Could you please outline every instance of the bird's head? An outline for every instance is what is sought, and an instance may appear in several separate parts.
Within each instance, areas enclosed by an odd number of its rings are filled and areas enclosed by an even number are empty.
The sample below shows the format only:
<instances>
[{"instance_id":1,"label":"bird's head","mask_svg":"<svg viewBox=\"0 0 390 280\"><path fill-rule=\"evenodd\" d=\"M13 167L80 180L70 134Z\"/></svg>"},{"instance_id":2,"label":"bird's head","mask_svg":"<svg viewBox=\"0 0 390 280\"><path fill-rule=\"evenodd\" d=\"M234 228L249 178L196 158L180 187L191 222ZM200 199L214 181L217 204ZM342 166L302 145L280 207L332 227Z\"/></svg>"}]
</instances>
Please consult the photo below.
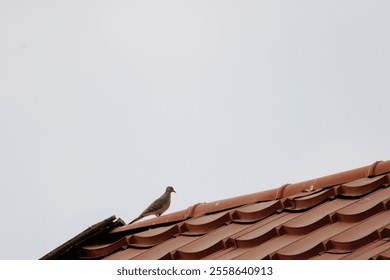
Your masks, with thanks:
<instances>
[{"instance_id":1,"label":"bird's head","mask_svg":"<svg viewBox=\"0 0 390 280\"><path fill-rule=\"evenodd\" d=\"M166 192L170 192L169 193L173 192L177 193L176 192L172 186L168 186L166 189Z\"/></svg>"}]
</instances>

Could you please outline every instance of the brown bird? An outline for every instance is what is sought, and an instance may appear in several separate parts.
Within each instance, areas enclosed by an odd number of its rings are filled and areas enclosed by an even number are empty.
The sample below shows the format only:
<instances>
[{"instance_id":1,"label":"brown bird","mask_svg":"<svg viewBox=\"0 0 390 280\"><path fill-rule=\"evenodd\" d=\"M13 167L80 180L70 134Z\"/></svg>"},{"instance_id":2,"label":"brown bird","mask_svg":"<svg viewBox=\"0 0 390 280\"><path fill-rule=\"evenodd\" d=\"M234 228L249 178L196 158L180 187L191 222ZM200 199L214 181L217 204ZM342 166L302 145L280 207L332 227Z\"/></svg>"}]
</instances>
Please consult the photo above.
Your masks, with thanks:
<instances>
[{"instance_id":1,"label":"brown bird","mask_svg":"<svg viewBox=\"0 0 390 280\"><path fill-rule=\"evenodd\" d=\"M162 214L169 208L171 201L171 193L174 192L176 193L173 187L169 186L168 186L165 191L165 192L161 197L157 199L151 204L135 219L128 224L131 224L147 216L152 215L160 216Z\"/></svg>"}]
</instances>

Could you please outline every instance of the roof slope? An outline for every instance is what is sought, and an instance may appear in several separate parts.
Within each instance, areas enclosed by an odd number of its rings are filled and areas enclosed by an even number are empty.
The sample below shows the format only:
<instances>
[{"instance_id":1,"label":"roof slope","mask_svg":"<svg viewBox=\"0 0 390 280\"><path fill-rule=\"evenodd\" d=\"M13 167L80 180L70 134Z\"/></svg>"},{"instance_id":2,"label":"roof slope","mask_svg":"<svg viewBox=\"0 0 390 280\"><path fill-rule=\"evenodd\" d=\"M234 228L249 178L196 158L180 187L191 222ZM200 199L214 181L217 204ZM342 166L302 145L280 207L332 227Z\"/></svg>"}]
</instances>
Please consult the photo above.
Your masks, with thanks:
<instances>
[{"instance_id":1,"label":"roof slope","mask_svg":"<svg viewBox=\"0 0 390 280\"><path fill-rule=\"evenodd\" d=\"M81 259L390 259L390 161L384 161L360 168L295 184L288 184L276 189L208 203L194 205L185 210L128 225L120 224L96 238L87 241L72 249L71 257Z\"/></svg>"}]
</instances>

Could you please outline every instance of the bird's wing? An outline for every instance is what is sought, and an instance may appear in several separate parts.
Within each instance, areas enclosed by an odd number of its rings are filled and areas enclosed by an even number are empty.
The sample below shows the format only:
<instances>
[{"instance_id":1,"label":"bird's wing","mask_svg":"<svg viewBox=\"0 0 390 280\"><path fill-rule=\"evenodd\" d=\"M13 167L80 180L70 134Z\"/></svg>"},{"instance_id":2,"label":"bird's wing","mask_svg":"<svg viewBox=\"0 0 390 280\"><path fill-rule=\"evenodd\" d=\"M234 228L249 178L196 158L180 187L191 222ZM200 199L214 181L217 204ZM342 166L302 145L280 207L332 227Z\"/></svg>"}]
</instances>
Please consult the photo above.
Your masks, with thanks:
<instances>
[{"instance_id":1,"label":"bird's wing","mask_svg":"<svg viewBox=\"0 0 390 280\"><path fill-rule=\"evenodd\" d=\"M156 212L163 207L164 200L163 202L163 200L160 196L160 198L156 200L152 203L142 212L141 216L153 215Z\"/></svg>"}]
</instances>

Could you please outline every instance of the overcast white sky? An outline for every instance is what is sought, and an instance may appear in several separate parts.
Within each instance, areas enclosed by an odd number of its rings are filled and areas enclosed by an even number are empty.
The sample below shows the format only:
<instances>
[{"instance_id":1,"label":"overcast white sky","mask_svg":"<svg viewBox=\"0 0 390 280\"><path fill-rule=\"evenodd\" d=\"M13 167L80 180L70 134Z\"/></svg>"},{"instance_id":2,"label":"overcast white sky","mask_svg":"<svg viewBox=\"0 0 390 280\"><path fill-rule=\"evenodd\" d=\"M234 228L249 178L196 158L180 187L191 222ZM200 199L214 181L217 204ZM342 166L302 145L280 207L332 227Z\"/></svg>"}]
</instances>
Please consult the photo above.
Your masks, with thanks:
<instances>
[{"instance_id":1,"label":"overcast white sky","mask_svg":"<svg viewBox=\"0 0 390 280\"><path fill-rule=\"evenodd\" d=\"M367 165L377 160L390 160L389 138L390 100L390 1L380 1L286 1L131 1L127 0L55 1L34 1L0 0L0 218L1 222L0 259L37 259L93 224L114 214L129 222L162 193L167 185L174 186L177 192L167 213L181 210L199 202L207 202L255 192Z\"/></svg>"}]
</instances>

